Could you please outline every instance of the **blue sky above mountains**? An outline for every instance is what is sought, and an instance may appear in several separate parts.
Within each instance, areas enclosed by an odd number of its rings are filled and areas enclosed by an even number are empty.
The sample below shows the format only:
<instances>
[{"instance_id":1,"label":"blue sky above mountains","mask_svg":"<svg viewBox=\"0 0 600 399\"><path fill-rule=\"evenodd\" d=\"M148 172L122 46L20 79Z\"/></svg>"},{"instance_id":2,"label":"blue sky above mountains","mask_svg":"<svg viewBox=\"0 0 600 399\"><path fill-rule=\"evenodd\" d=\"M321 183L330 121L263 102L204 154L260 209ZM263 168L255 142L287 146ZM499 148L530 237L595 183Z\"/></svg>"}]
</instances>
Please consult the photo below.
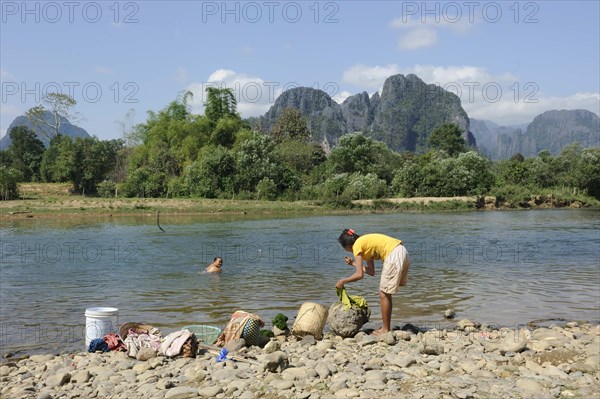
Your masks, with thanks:
<instances>
[{"instance_id":1,"label":"blue sky above mountains","mask_svg":"<svg viewBox=\"0 0 600 399\"><path fill-rule=\"evenodd\" d=\"M39 103L44 92L60 91L73 96L78 102L76 109L82 117L78 124L101 139L121 138L123 124L144 122L148 110L159 111L185 89L194 92L193 111L202 113L203 89L210 84L233 88L243 117L264 114L283 90L301 85L322 89L340 102L350 94L379 91L388 75L414 73L427 83L439 85L459 95L469 116L506 125L527 122L546 110L583 108L600 114L600 1L445 1L441 2L381 1L175 1L41 2L1 1L0 72L2 90L0 130L3 136L12 119ZM133 108L135 117L124 117Z\"/></svg>"}]
</instances>

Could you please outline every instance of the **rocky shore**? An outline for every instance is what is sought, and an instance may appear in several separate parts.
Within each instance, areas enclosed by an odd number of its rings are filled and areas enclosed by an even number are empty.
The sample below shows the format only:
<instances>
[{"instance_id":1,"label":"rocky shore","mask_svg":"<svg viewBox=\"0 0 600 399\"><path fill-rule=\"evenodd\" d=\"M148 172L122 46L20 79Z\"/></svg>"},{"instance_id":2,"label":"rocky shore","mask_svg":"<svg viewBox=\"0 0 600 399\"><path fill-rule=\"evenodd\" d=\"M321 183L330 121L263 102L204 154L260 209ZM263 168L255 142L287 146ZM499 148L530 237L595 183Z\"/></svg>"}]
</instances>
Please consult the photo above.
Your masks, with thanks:
<instances>
[{"instance_id":1,"label":"rocky shore","mask_svg":"<svg viewBox=\"0 0 600 399\"><path fill-rule=\"evenodd\" d=\"M229 356L235 359L218 362L214 351L201 350L196 358L179 358L152 357L146 360L129 359L123 352L34 355L20 360L6 359L0 367L0 397L48 399L67 398L272 398L378 398L596 398L600 396L600 325L572 322L562 326L507 328L499 329L462 319L452 329L420 331L410 324L379 338L360 332L353 338L342 339L329 333L320 341L311 337L281 337L271 340L264 348L254 347L246 348L238 342L239 351L232 347Z\"/></svg>"}]
</instances>

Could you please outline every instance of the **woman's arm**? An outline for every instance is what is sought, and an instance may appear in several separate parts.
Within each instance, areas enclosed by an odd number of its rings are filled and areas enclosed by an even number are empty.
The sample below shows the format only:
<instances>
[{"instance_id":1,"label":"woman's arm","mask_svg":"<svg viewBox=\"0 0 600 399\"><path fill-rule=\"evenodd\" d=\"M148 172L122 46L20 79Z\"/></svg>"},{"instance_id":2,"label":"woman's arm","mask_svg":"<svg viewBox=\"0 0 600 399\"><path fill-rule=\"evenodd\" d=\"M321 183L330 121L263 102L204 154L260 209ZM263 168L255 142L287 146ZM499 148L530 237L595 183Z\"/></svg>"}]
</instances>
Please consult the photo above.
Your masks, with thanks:
<instances>
[{"instance_id":1,"label":"woman's arm","mask_svg":"<svg viewBox=\"0 0 600 399\"><path fill-rule=\"evenodd\" d=\"M375 274L374 260L367 260L366 263L367 265L365 269L364 268L365 273L371 276L374 276Z\"/></svg>"},{"instance_id":2,"label":"woman's arm","mask_svg":"<svg viewBox=\"0 0 600 399\"><path fill-rule=\"evenodd\" d=\"M356 270L352 275L345 279L339 280L336 284L336 288L343 288L346 283L357 281L364 277L365 268L364 270L363 265L362 255L358 254L355 258L353 265L355 266Z\"/></svg>"}]
</instances>

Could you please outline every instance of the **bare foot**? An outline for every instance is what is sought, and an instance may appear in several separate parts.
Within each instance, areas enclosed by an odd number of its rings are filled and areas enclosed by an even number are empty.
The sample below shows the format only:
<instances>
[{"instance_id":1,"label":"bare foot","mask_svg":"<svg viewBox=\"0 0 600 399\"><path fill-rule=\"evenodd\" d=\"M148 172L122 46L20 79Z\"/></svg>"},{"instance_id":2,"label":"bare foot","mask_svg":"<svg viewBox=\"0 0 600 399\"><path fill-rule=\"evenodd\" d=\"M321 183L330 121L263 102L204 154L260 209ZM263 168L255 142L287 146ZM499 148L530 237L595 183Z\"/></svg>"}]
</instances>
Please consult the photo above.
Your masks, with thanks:
<instances>
[{"instance_id":1,"label":"bare foot","mask_svg":"<svg viewBox=\"0 0 600 399\"><path fill-rule=\"evenodd\" d=\"M390 331L386 330L383 330L385 329L381 328L377 330L375 330L370 334L374 336L379 336L384 335L388 332Z\"/></svg>"}]
</instances>

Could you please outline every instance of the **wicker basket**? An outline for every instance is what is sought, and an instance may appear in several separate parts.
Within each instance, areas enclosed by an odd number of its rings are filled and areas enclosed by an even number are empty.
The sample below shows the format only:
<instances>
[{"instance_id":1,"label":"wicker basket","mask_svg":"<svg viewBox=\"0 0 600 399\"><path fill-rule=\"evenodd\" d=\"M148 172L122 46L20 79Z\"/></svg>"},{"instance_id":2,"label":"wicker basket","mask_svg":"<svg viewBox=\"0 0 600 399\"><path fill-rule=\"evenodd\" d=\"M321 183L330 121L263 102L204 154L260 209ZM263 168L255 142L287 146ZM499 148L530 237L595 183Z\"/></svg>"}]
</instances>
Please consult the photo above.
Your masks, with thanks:
<instances>
[{"instance_id":1,"label":"wicker basket","mask_svg":"<svg viewBox=\"0 0 600 399\"><path fill-rule=\"evenodd\" d=\"M312 335L318 340L322 339L322 335L326 320L328 311L324 306L313 302L305 302L300 308L292 329L292 334L297 336Z\"/></svg>"},{"instance_id":2,"label":"wicker basket","mask_svg":"<svg viewBox=\"0 0 600 399\"><path fill-rule=\"evenodd\" d=\"M151 325L143 323L135 322L129 322L122 325L119 330L119 334L122 340L125 340L130 330L136 331L139 334L147 334L152 332L155 335L163 336L160 332Z\"/></svg>"}]
</instances>

